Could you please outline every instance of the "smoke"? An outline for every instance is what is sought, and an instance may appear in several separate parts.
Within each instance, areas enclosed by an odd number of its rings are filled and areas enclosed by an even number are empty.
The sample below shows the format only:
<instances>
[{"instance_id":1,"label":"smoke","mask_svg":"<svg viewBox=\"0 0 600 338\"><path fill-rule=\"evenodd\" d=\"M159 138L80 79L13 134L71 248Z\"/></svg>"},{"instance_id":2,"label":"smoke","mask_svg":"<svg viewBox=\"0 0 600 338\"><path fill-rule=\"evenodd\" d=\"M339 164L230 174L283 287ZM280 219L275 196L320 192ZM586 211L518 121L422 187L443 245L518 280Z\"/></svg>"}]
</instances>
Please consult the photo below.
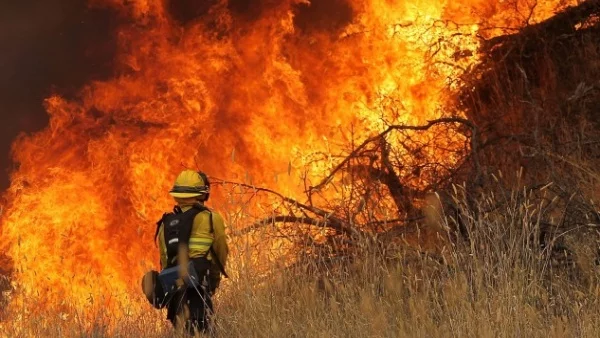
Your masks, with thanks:
<instances>
[{"instance_id":1,"label":"smoke","mask_svg":"<svg viewBox=\"0 0 600 338\"><path fill-rule=\"evenodd\" d=\"M0 2L0 45L4 47L0 57L0 136L0 189L4 190L8 186L11 167L10 155L11 144L20 132L27 133L42 129L47 123L47 117L42 101L52 93L72 95L84 84L93 79L99 79L110 75L115 48L113 33L117 23L114 15L106 9L88 10L84 1L78 0L23 0Z\"/></svg>"},{"instance_id":2,"label":"smoke","mask_svg":"<svg viewBox=\"0 0 600 338\"><path fill-rule=\"evenodd\" d=\"M293 5L295 16L295 26L304 32L310 32L311 30L328 31L334 31L343 27L351 21L353 17L353 11L349 0L320 0L298 1L287 1ZM184 25L209 13L212 7L219 4L220 0L207 0L203 1L187 0L170 0L166 6L172 18ZM227 9L236 19L250 21L255 20L261 17L265 10L278 6L286 2L279 0L227 0Z\"/></svg>"},{"instance_id":3,"label":"smoke","mask_svg":"<svg viewBox=\"0 0 600 338\"><path fill-rule=\"evenodd\" d=\"M176 20L183 24L187 24L188 22L192 21L196 18L207 14L211 7L218 3L218 0L190 1L192 0L172 0L168 2L167 8L172 17Z\"/></svg>"},{"instance_id":4,"label":"smoke","mask_svg":"<svg viewBox=\"0 0 600 338\"><path fill-rule=\"evenodd\" d=\"M328 31L335 32L341 29L351 22L354 14L351 6L348 0L312 0L310 4L302 3L298 4L296 10L296 14L294 22L297 28L306 33L311 33L314 31Z\"/></svg>"}]
</instances>

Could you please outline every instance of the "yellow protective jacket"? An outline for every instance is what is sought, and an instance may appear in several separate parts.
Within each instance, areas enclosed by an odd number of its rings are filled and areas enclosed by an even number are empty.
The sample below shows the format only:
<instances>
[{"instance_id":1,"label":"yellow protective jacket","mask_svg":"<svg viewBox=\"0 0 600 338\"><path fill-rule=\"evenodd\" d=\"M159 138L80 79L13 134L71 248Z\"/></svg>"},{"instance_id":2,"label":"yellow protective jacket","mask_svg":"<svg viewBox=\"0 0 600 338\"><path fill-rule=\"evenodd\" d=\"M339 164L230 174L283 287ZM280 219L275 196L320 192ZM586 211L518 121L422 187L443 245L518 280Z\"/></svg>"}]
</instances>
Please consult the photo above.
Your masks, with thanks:
<instances>
[{"instance_id":1,"label":"yellow protective jacket","mask_svg":"<svg viewBox=\"0 0 600 338\"><path fill-rule=\"evenodd\" d=\"M209 251L211 244L217 256L224 268L226 267L228 251L228 246L226 241L225 228L225 224L221 215L216 212L207 210L199 213L195 216L192 227L189 244L189 259L205 256L214 263L214 259ZM163 234L164 224L161 223L158 232L158 236L160 255L161 269L167 267L167 248L165 243ZM212 263L211 271L211 275L220 271L217 265ZM183 212L187 211L193 207L192 205L179 205ZM213 231L211 233L209 216L212 214Z\"/></svg>"}]
</instances>

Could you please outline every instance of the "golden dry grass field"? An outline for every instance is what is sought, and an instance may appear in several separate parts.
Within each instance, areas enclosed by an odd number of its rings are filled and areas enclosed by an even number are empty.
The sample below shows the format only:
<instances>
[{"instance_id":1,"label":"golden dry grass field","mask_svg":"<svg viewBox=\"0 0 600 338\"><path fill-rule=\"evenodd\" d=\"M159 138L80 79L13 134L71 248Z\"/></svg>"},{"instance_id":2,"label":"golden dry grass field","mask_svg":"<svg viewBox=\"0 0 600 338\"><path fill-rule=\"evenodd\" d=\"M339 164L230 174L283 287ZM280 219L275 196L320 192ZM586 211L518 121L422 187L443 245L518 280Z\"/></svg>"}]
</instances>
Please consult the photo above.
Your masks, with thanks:
<instances>
[{"instance_id":1,"label":"golden dry grass field","mask_svg":"<svg viewBox=\"0 0 600 338\"><path fill-rule=\"evenodd\" d=\"M297 264L285 270L274 266L267 276L260 276L244 270L223 285L216 298L215 336L222 337L600 337L600 306L598 299L600 290L592 255L583 249L562 260L560 251L549 247L541 248L532 240L540 231L535 203L526 196L515 193L501 208L491 213L473 213L468 215L466 227L470 234L470 242L444 240L444 231L439 232L438 253L426 254L400 243L376 244L372 239L360 238L352 256L335 260L319 258ZM165 314L147 307L147 312L117 320L100 311L95 322L86 322L51 311L40 317L14 316L3 321L2 337L177 337L164 319ZM449 220L443 215L437 220L442 230ZM496 203L491 197L479 204L480 208Z\"/></svg>"}]
</instances>

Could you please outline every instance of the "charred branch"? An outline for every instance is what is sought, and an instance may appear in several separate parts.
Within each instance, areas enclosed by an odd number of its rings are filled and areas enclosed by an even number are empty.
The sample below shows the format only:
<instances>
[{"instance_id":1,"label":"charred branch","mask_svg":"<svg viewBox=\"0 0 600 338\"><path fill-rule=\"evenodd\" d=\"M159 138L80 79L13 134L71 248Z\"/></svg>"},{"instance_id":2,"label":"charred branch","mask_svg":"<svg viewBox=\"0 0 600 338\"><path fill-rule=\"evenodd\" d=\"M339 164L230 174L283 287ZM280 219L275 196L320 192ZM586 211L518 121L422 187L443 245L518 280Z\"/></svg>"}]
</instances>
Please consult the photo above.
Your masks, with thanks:
<instances>
[{"instance_id":1,"label":"charred branch","mask_svg":"<svg viewBox=\"0 0 600 338\"><path fill-rule=\"evenodd\" d=\"M537 24L526 26L517 33L508 35L500 36L487 40L483 45L483 50L490 50L500 44L511 42L511 46L504 46L503 49L508 50L516 45L520 45L527 40L534 39L541 39L552 36L561 36L574 34L577 30L579 25L583 24L592 16L596 16L600 15L600 0L587 0L576 6L570 7L547 20Z\"/></svg>"},{"instance_id":2,"label":"charred branch","mask_svg":"<svg viewBox=\"0 0 600 338\"><path fill-rule=\"evenodd\" d=\"M467 119L456 117L449 117L429 121L427 124L418 126L408 125L391 125L378 135L368 138L364 141L349 154L330 172L328 176L315 186L309 187L308 193L310 194L323 188L332 181L334 176L339 172L363 151L371 144L379 142L393 131L426 131L435 126L443 124L460 124L469 128L471 132L472 145L475 145L475 149L477 149L477 128L474 123ZM476 160L476 154L472 153L474 159Z\"/></svg>"},{"instance_id":3,"label":"charred branch","mask_svg":"<svg viewBox=\"0 0 600 338\"><path fill-rule=\"evenodd\" d=\"M252 232L271 225L282 224L299 224L312 226L319 227L329 227L327 220L321 220L313 218L304 217L300 217L292 215L287 216L283 215L281 216L275 216L262 219L252 224L237 232L236 235L245 235Z\"/></svg>"},{"instance_id":4,"label":"charred branch","mask_svg":"<svg viewBox=\"0 0 600 338\"><path fill-rule=\"evenodd\" d=\"M387 186L396 206L398 215L404 211L408 214L412 214L413 210L410 200L407 201L407 190L397 174L395 169L390 160L390 152L389 145L383 136L380 141L381 154L383 167L381 181Z\"/></svg>"},{"instance_id":5,"label":"charred branch","mask_svg":"<svg viewBox=\"0 0 600 338\"><path fill-rule=\"evenodd\" d=\"M357 231L345 222L337 217L335 217L333 212L330 212L314 206L304 204L294 199L285 196L271 189L258 187L242 183L234 182L213 178L215 180L215 184L230 185L251 189L254 193L263 192L274 195L281 199L282 201L302 210L310 212L317 216L321 217L324 220L320 223L327 227L335 230L341 233L346 233L351 234ZM286 216L282 216L283 218L276 219L280 223L285 222L289 222L289 218ZM268 218L257 223L262 224L269 223L269 219L272 223L274 218Z\"/></svg>"},{"instance_id":6,"label":"charred branch","mask_svg":"<svg viewBox=\"0 0 600 338\"><path fill-rule=\"evenodd\" d=\"M407 178L400 175L404 156L418 156L428 144L411 140L409 135L400 134L400 137L405 137L412 146L407 144L402 152L408 154L400 156L387 139L392 132L419 131L427 131L434 126L458 124L467 127L471 132L471 147L477 150L477 129L473 123L458 116L433 120L424 125L391 125L380 133L365 140L346 156L334 169L329 172L327 177L316 186L307 188L308 204L285 196L273 190L242 183L215 179L217 184L246 188L251 195L262 193L273 195L280 199L288 210L286 215L277 215L261 219L241 230L240 234L243 235L267 226L276 224L305 225L331 229L337 234L354 235L375 227L386 225L399 224L397 220L404 219L406 225L407 220L413 222L420 219L419 210L414 207L414 197L423 196L423 192L414 190L404 183ZM345 205L330 204L324 196L320 197L320 207L313 204L313 194L321 194L321 189L334 180L335 175L342 175L347 182L349 189ZM373 216L372 209L384 198L391 198L396 207L396 214L401 218L389 222ZM416 174L426 166L418 166L414 169L408 169L408 175Z\"/></svg>"}]
</instances>

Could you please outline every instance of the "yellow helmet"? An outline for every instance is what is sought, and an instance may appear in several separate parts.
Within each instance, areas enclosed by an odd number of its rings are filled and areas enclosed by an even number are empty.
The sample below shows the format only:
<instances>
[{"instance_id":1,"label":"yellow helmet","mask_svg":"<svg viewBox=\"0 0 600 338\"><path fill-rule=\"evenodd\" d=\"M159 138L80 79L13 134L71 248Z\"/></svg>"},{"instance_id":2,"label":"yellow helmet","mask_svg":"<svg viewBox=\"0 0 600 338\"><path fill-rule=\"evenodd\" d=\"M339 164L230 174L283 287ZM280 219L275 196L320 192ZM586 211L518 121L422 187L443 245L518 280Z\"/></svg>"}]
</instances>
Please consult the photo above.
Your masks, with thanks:
<instances>
[{"instance_id":1,"label":"yellow helmet","mask_svg":"<svg viewBox=\"0 0 600 338\"><path fill-rule=\"evenodd\" d=\"M170 195L176 198L189 198L196 197L206 195L207 198L210 191L210 185L206 176L204 173L191 170L185 170L180 173L176 179L173 187L170 191Z\"/></svg>"}]
</instances>

